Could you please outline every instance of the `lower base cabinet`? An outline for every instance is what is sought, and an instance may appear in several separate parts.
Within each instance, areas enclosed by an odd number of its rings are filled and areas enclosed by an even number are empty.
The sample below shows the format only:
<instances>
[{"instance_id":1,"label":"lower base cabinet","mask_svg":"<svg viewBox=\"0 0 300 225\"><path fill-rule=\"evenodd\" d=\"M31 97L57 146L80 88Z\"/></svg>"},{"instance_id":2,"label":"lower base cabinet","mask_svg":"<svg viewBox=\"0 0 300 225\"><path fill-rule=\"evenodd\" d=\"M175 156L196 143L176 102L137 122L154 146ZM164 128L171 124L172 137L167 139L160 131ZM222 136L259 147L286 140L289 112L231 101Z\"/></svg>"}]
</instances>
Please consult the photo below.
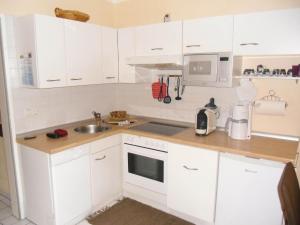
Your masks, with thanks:
<instances>
[{"instance_id":1,"label":"lower base cabinet","mask_svg":"<svg viewBox=\"0 0 300 225\"><path fill-rule=\"evenodd\" d=\"M216 216L216 225L282 225L282 213L279 198L277 191L277 187L285 164L269 161L228 154L221 154L219 168L219 173Z\"/></svg>"},{"instance_id":2,"label":"lower base cabinet","mask_svg":"<svg viewBox=\"0 0 300 225\"><path fill-rule=\"evenodd\" d=\"M122 193L121 160L121 135L115 135L94 142L69 149L54 154L50 154L24 146L20 146L22 161L22 166L25 201L25 209L26 217L35 224L42 225L72 225L76 224L95 211L118 199Z\"/></svg>"},{"instance_id":3,"label":"lower base cabinet","mask_svg":"<svg viewBox=\"0 0 300 225\"><path fill-rule=\"evenodd\" d=\"M35 224L42 225L72 225L76 224L86 217L91 211L92 204L91 201L91 192L90 165L89 156L90 150L89 145L84 145L73 148L54 154L48 154L44 152L24 146L20 146L22 161L22 167L25 203L25 209L26 217Z\"/></svg>"},{"instance_id":4,"label":"lower base cabinet","mask_svg":"<svg viewBox=\"0 0 300 225\"><path fill-rule=\"evenodd\" d=\"M210 223L214 221L215 211L216 192L217 182L218 158L219 153L216 151L210 151L205 149L189 147L184 145L170 144L168 152L168 182L167 203L168 207L179 212Z\"/></svg>"},{"instance_id":5,"label":"lower base cabinet","mask_svg":"<svg viewBox=\"0 0 300 225\"><path fill-rule=\"evenodd\" d=\"M92 188L92 203L94 209L100 208L109 203L113 200L117 198L122 193L121 164L121 145L116 145L91 155L90 159L91 161L91 166Z\"/></svg>"},{"instance_id":6,"label":"lower base cabinet","mask_svg":"<svg viewBox=\"0 0 300 225\"><path fill-rule=\"evenodd\" d=\"M73 224L73 219L79 216L79 219L83 218L90 212L91 206L91 194L90 187L91 185L90 174L89 151L86 154L79 158L72 159L72 161L53 166L52 171L53 194L54 202L55 216L56 224L62 225L69 224Z\"/></svg>"}]
</instances>

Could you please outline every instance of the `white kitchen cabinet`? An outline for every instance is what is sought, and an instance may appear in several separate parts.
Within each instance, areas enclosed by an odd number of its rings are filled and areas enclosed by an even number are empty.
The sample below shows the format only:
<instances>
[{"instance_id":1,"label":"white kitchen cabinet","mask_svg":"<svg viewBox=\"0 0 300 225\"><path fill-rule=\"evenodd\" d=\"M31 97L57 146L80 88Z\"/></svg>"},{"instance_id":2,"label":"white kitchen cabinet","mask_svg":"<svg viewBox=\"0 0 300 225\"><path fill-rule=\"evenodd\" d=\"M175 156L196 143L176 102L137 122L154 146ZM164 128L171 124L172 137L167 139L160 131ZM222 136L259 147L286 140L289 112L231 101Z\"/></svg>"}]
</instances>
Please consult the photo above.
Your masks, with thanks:
<instances>
[{"instance_id":1,"label":"white kitchen cabinet","mask_svg":"<svg viewBox=\"0 0 300 225\"><path fill-rule=\"evenodd\" d=\"M268 224L273 225L282 225L282 213L279 198L277 191L277 187L285 164L269 161L228 154L221 154L219 168L219 173L216 216L216 225L264 225Z\"/></svg>"},{"instance_id":2,"label":"white kitchen cabinet","mask_svg":"<svg viewBox=\"0 0 300 225\"><path fill-rule=\"evenodd\" d=\"M70 86L81 85L94 84L98 84L102 82L101 69L101 31L100 27L96 25L69 20L64 20L65 30L65 43L66 49L67 71L67 84Z\"/></svg>"},{"instance_id":3,"label":"white kitchen cabinet","mask_svg":"<svg viewBox=\"0 0 300 225\"><path fill-rule=\"evenodd\" d=\"M169 208L193 217L199 219L209 222L214 222L217 181L218 155L220 154L216 151L210 151L205 149L197 148L174 144L170 144L168 152L168 177L167 204Z\"/></svg>"},{"instance_id":4,"label":"white kitchen cabinet","mask_svg":"<svg viewBox=\"0 0 300 225\"><path fill-rule=\"evenodd\" d=\"M233 34L233 16L220 16L218 17L212 17L204 18L193 20L189 20L183 21L183 54L201 53L224 52L232 52Z\"/></svg>"},{"instance_id":5,"label":"white kitchen cabinet","mask_svg":"<svg viewBox=\"0 0 300 225\"><path fill-rule=\"evenodd\" d=\"M246 14L238 15L234 17L234 55L277 55L300 54L300 13L300 9L290 9L288 10L280 10Z\"/></svg>"},{"instance_id":6,"label":"white kitchen cabinet","mask_svg":"<svg viewBox=\"0 0 300 225\"><path fill-rule=\"evenodd\" d=\"M91 165L92 191L92 198L93 210L98 210L110 203L120 198L122 191L122 175L121 150L121 139L120 135L116 135L90 144L92 153L90 157Z\"/></svg>"},{"instance_id":7,"label":"white kitchen cabinet","mask_svg":"<svg viewBox=\"0 0 300 225\"><path fill-rule=\"evenodd\" d=\"M134 27L132 28L123 28L118 30L118 40L119 60L119 83L136 83L136 79L135 68L136 67L130 66L126 63L126 59L130 57L134 57L135 55L135 29Z\"/></svg>"},{"instance_id":8,"label":"white kitchen cabinet","mask_svg":"<svg viewBox=\"0 0 300 225\"><path fill-rule=\"evenodd\" d=\"M102 64L102 71L103 83L117 83L118 81L118 51L117 30L113 28L105 27L101 27L102 33L102 58L101 56Z\"/></svg>"},{"instance_id":9,"label":"white kitchen cabinet","mask_svg":"<svg viewBox=\"0 0 300 225\"><path fill-rule=\"evenodd\" d=\"M44 225L72 225L77 223L86 217L91 211L91 190L89 145L83 145L54 154L49 154L24 146L20 146L22 161L23 184L24 186L26 217L35 224Z\"/></svg>"},{"instance_id":10,"label":"white kitchen cabinet","mask_svg":"<svg viewBox=\"0 0 300 225\"><path fill-rule=\"evenodd\" d=\"M16 39L18 56L20 64L22 77L22 84L27 87L44 88L62 87L66 85L66 62L64 32L64 20L57 18L48 16L36 15L32 15L28 16L22 17L16 19Z\"/></svg>"},{"instance_id":11,"label":"white kitchen cabinet","mask_svg":"<svg viewBox=\"0 0 300 225\"><path fill-rule=\"evenodd\" d=\"M136 27L136 55L139 56L167 55L182 55L182 21L172 22L157 24L148 25L144 26Z\"/></svg>"},{"instance_id":12,"label":"white kitchen cabinet","mask_svg":"<svg viewBox=\"0 0 300 225\"><path fill-rule=\"evenodd\" d=\"M233 46L233 16L221 16L217 17L211 17L192 20L187 20L183 22L183 54L202 53L225 52L232 52Z\"/></svg>"}]
</instances>

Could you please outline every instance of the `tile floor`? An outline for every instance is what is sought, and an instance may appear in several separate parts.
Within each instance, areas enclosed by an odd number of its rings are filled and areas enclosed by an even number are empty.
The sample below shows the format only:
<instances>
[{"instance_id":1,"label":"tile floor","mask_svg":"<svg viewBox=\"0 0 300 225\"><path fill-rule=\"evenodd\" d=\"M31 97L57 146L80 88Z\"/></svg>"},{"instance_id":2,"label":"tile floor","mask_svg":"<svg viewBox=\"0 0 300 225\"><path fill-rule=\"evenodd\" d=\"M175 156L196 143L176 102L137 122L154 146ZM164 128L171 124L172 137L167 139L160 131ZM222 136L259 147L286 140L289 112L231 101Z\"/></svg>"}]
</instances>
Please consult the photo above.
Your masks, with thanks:
<instances>
[{"instance_id":1,"label":"tile floor","mask_svg":"<svg viewBox=\"0 0 300 225\"><path fill-rule=\"evenodd\" d=\"M0 225L34 225L27 220L19 220L12 215L12 212L10 206L6 204L3 200L0 199Z\"/></svg>"}]
</instances>

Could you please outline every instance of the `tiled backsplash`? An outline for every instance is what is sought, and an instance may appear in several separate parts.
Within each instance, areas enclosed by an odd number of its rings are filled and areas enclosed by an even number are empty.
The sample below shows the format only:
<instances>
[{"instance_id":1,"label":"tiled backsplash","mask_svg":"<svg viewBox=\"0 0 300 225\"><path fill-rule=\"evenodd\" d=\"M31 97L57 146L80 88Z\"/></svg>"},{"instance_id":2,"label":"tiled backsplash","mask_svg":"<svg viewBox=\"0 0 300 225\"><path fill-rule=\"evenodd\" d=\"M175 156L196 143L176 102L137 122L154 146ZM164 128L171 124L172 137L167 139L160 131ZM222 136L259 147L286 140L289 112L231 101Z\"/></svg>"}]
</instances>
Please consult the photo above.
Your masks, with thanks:
<instances>
[{"instance_id":1,"label":"tiled backsplash","mask_svg":"<svg viewBox=\"0 0 300 225\"><path fill-rule=\"evenodd\" d=\"M115 96L115 85L96 85L92 86L70 87L66 88L44 89L36 89L14 88L14 98L15 120L17 133L22 133L34 130L41 129L62 124L88 119L92 117L92 111L97 111L103 114L108 114L113 109Z\"/></svg>"},{"instance_id":2,"label":"tiled backsplash","mask_svg":"<svg viewBox=\"0 0 300 225\"><path fill-rule=\"evenodd\" d=\"M188 122L194 122L197 108L202 107L209 102L210 97L214 97L216 105L221 108L220 109L221 116L218 122L218 126L225 126L225 123L228 116L230 107L236 103L237 99L234 88L219 88L197 87L186 87L182 97L182 100L178 101L175 100L176 94L174 90L175 82L173 79L171 83L170 94L173 101L169 104L165 104L152 98L151 89L151 84L140 84L136 85L128 84L124 84L118 85L116 98L117 102L117 108L127 110L130 114L140 115Z\"/></svg>"}]
</instances>

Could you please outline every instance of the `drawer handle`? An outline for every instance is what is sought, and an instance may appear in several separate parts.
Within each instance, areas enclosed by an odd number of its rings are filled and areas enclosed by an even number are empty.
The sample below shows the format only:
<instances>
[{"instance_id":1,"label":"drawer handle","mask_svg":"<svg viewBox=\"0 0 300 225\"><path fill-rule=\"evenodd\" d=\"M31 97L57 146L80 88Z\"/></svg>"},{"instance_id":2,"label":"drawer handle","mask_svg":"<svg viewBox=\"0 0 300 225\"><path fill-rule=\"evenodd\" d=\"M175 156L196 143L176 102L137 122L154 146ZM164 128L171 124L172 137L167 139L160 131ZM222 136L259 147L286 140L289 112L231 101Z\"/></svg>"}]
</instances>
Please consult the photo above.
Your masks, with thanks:
<instances>
[{"instance_id":1,"label":"drawer handle","mask_svg":"<svg viewBox=\"0 0 300 225\"><path fill-rule=\"evenodd\" d=\"M150 50L155 51L160 51L164 49L162 48L153 48Z\"/></svg>"},{"instance_id":2,"label":"drawer handle","mask_svg":"<svg viewBox=\"0 0 300 225\"><path fill-rule=\"evenodd\" d=\"M48 79L47 82L56 82L61 81L61 79Z\"/></svg>"},{"instance_id":3,"label":"drawer handle","mask_svg":"<svg viewBox=\"0 0 300 225\"><path fill-rule=\"evenodd\" d=\"M185 165L183 165L183 168L187 170L196 171L200 170L197 168L191 168Z\"/></svg>"},{"instance_id":4,"label":"drawer handle","mask_svg":"<svg viewBox=\"0 0 300 225\"><path fill-rule=\"evenodd\" d=\"M256 46L260 44L258 43L252 42L254 43L241 43L240 46L247 46L251 45L252 46Z\"/></svg>"},{"instance_id":5,"label":"drawer handle","mask_svg":"<svg viewBox=\"0 0 300 225\"><path fill-rule=\"evenodd\" d=\"M106 77L106 79L115 79L115 77L113 76L110 76Z\"/></svg>"},{"instance_id":6,"label":"drawer handle","mask_svg":"<svg viewBox=\"0 0 300 225\"><path fill-rule=\"evenodd\" d=\"M104 156L100 158L97 158L94 160L99 161L104 160L106 157L106 155L104 155Z\"/></svg>"},{"instance_id":7,"label":"drawer handle","mask_svg":"<svg viewBox=\"0 0 300 225\"><path fill-rule=\"evenodd\" d=\"M201 45L187 45L186 47L188 48L197 47L201 47Z\"/></svg>"},{"instance_id":8,"label":"drawer handle","mask_svg":"<svg viewBox=\"0 0 300 225\"><path fill-rule=\"evenodd\" d=\"M255 170L245 169L245 172L250 173L257 174L259 172Z\"/></svg>"},{"instance_id":9,"label":"drawer handle","mask_svg":"<svg viewBox=\"0 0 300 225\"><path fill-rule=\"evenodd\" d=\"M72 78L69 80L74 81L79 81L84 79L82 78Z\"/></svg>"}]
</instances>

